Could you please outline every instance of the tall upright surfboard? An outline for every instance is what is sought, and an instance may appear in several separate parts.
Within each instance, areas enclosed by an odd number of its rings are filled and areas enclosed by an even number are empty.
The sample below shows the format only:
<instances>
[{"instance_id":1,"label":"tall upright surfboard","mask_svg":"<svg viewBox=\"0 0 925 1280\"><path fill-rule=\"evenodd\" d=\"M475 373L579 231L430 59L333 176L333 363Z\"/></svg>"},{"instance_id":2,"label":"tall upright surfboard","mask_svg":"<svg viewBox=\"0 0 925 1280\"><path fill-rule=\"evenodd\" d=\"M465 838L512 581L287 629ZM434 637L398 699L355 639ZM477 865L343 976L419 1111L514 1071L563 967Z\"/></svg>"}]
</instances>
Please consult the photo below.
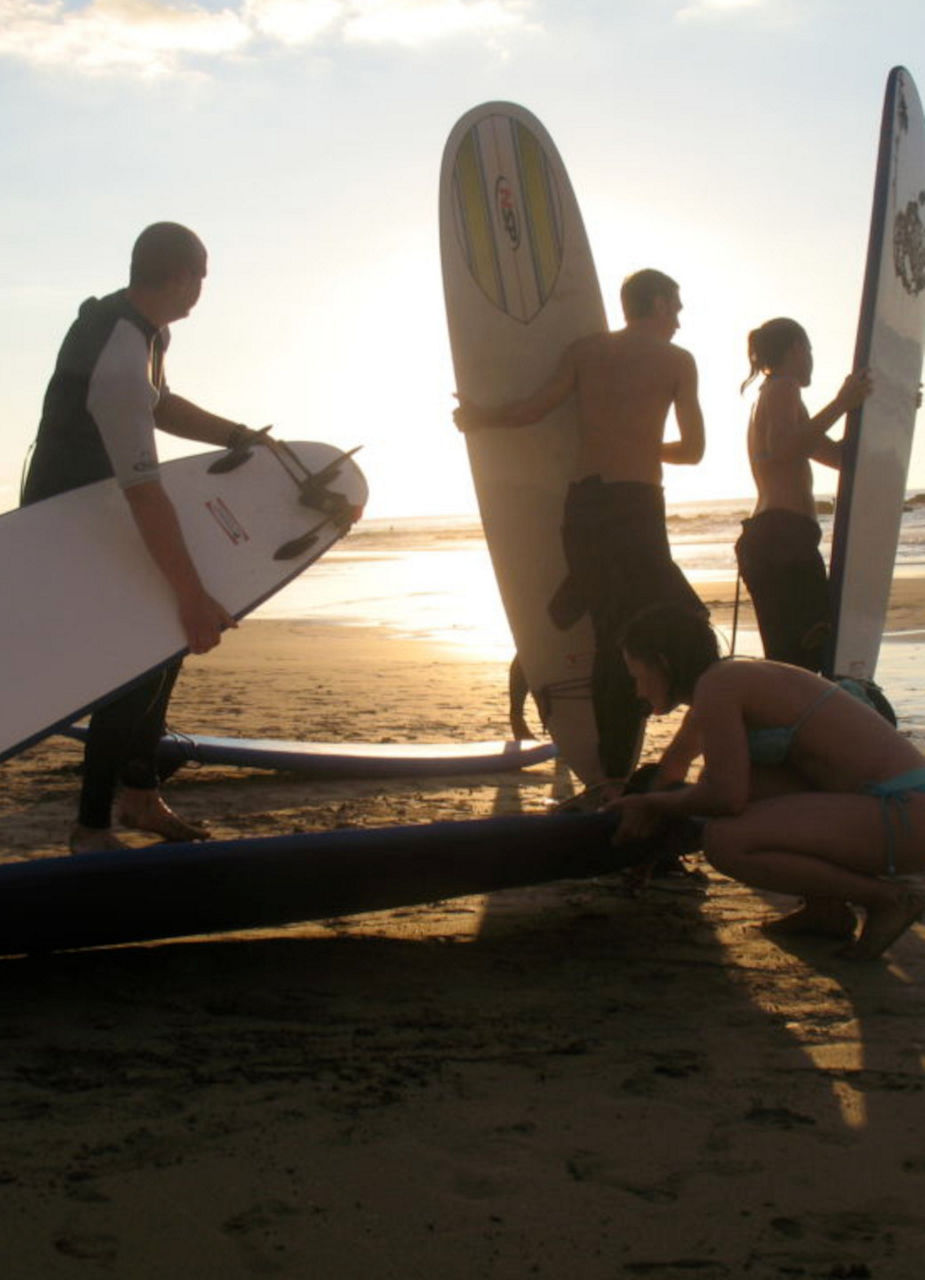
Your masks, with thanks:
<instances>
[{"instance_id":1,"label":"tall upright surfboard","mask_svg":"<svg viewBox=\"0 0 925 1280\"><path fill-rule=\"evenodd\" d=\"M884 103L869 241L854 367L872 369L873 391L861 408L848 416L834 524L831 569L834 615L833 640L827 670L831 674L873 678L888 606L903 507L925 342L925 123L918 94L909 72L898 66L889 75Z\"/></svg>"},{"instance_id":2,"label":"tall upright surfboard","mask_svg":"<svg viewBox=\"0 0 925 1280\"><path fill-rule=\"evenodd\" d=\"M116 480L110 479L67 492L0 517L0 708L0 761L16 753L184 652L187 643L170 589L147 550ZM345 533L366 502L367 483L352 457L327 444L268 442L248 450L209 452L163 464L160 478L177 511L183 535L207 591L238 619L304 570Z\"/></svg>"},{"instance_id":3,"label":"tall upright surfboard","mask_svg":"<svg viewBox=\"0 0 925 1280\"><path fill-rule=\"evenodd\" d=\"M584 226L565 166L548 132L532 114L515 104L495 102L475 107L458 121L446 142L440 179L440 234L446 311L458 393L480 405L494 405L524 396L546 379L571 341L606 328L605 311ZM577 476L576 410L573 398L540 423L519 429L475 432L467 436L467 448L485 534L502 600L525 675L561 756L586 784L602 779L590 687L594 642L589 619L557 609L558 626L548 608L568 575L560 538L566 488Z\"/></svg>"}]
</instances>

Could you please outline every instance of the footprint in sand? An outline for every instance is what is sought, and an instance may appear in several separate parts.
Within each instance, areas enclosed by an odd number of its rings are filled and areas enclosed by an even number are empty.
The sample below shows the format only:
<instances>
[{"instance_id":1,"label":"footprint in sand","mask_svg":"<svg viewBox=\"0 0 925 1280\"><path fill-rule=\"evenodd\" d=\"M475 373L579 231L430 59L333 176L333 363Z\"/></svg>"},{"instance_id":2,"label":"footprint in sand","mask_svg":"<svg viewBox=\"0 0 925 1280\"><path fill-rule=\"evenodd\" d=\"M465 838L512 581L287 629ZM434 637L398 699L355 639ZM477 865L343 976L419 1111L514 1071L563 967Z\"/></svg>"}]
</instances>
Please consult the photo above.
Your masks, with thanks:
<instances>
[{"instance_id":1,"label":"footprint in sand","mask_svg":"<svg viewBox=\"0 0 925 1280\"><path fill-rule=\"evenodd\" d=\"M107 1234L84 1233L73 1231L55 1237L54 1244L56 1251L64 1256L83 1261L92 1261L111 1266L115 1263L117 1256L117 1241L115 1237Z\"/></svg>"}]
</instances>

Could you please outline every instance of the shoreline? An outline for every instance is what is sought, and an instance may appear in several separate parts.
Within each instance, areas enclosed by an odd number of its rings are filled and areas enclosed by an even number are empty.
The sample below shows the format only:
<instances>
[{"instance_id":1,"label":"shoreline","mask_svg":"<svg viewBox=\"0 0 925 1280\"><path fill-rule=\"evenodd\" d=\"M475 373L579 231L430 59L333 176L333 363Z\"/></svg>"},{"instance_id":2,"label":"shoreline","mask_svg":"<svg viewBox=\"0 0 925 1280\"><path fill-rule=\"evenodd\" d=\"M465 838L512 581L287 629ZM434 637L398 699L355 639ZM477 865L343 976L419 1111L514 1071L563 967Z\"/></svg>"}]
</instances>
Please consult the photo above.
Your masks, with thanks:
<instances>
[{"instance_id":1,"label":"shoreline","mask_svg":"<svg viewBox=\"0 0 925 1280\"><path fill-rule=\"evenodd\" d=\"M893 632L925 628L925 571L908 568L897 574L892 583L887 618L885 638ZM729 622L735 604L735 578L705 578L701 580L690 577L691 584L704 603L717 614L721 626ZM315 617L299 614L263 617L259 615L244 621L248 623L277 623L301 625L354 627L390 631L394 629L389 622L375 623L371 622L333 621L321 615ZM744 625L752 627L756 625L752 605L743 586L739 610Z\"/></svg>"}]
</instances>

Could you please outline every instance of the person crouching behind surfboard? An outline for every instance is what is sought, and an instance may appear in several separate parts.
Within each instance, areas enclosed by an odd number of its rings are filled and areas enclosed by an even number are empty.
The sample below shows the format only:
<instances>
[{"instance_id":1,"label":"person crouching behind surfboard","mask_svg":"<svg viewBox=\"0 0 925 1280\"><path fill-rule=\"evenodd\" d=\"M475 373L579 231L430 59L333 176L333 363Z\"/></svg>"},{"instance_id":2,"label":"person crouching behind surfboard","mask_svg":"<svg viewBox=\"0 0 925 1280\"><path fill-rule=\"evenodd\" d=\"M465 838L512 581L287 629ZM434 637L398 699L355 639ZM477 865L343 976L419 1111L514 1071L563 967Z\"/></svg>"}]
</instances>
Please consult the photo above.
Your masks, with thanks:
<instances>
[{"instance_id":1,"label":"person crouching behind surfboard","mask_svg":"<svg viewBox=\"0 0 925 1280\"><path fill-rule=\"evenodd\" d=\"M735 549L740 573L752 598L766 658L820 671L831 629L831 607L826 566L819 551L821 532L814 503L811 460L838 469L842 445L826 435L845 413L860 406L873 387L867 369L846 378L836 398L811 419L803 403L800 389L810 386L813 367L811 344L805 330L794 320L782 317L766 322L748 335L749 376L742 385L742 391L760 374L766 376L751 412L748 430L748 453L758 497L752 516L745 521Z\"/></svg>"},{"instance_id":2,"label":"person crouching behind surfboard","mask_svg":"<svg viewBox=\"0 0 925 1280\"><path fill-rule=\"evenodd\" d=\"M704 421L698 397L697 367L691 354L673 344L682 305L677 283L659 270L645 269L626 277L620 292L626 323L622 330L592 334L569 345L548 380L526 398L496 407L482 407L461 398L453 419L461 431L522 427L538 422L574 393L578 400L578 481L570 485L566 496L562 536L571 585L591 616L595 639L592 692L603 776L617 789L625 784L638 759L646 716L622 657L618 638L627 622L639 610L660 601L674 600L707 612L671 557L666 528L662 464L699 464L704 452ZM673 407L679 431L678 441L664 442L667 417Z\"/></svg>"},{"instance_id":3,"label":"person crouching behind surfboard","mask_svg":"<svg viewBox=\"0 0 925 1280\"><path fill-rule=\"evenodd\" d=\"M165 380L163 361L171 323L187 316L198 301L207 268L207 252L194 232L172 222L149 225L133 246L128 288L84 302L63 343L46 394L34 451L23 488L22 503L29 504L115 475L150 554L171 586L190 651L203 654L219 643L223 629L237 625L224 607L206 592L183 539L176 513L159 481L154 428L188 439L228 448L262 436L245 427L205 411L170 391ZM92 715L85 750L83 781L77 823L69 836L72 853L124 848L111 829L114 794L121 783L121 823L175 840L203 839L209 832L178 817L159 795L155 758L169 698L180 667L179 660L109 701Z\"/></svg>"},{"instance_id":4,"label":"person crouching behind surfboard","mask_svg":"<svg viewBox=\"0 0 925 1280\"><path fill-rule=\"evenodd\" d=\"M804 906L765 928L768 933L805 933L845 939L850 958L874 959L890 946L925 910L925 895L892 879L925 870L925 757L877 711L860 683L846 679L832 683L799 667L766 660L721 658L715 634L703 615L669 605L650 609L630 621L623 638L624 655L639 693L660 716L685 703L690 709L659 767L659 786L683 782L691 761L702 755L704 767L694 785L621 797L607 807L620 815L617 843L649 836L668 818L705 817L702 848L715 869L752 887L802 897ZM867 918L856 942L854 905L864 908Z\"/></svg>"}]
</instances>

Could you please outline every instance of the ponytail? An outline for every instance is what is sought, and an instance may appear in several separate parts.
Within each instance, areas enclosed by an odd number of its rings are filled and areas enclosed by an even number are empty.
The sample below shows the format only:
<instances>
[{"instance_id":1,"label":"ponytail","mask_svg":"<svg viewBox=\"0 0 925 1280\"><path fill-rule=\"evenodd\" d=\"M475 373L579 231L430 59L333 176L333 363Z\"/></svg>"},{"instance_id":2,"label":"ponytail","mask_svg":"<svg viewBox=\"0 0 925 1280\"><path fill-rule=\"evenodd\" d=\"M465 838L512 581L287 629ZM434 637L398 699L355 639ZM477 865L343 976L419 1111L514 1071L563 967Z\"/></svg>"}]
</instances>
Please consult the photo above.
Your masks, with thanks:
<instances>
[{"instance_id":1,"label":"ponytail","mask_svg":"<svg viewBox=\"0 0 925 1280\"><path fill-rule=\"evenodd\" d=\"M796 321L782 316L766 322L748 334L747 347L750 371L748 376L739 389L742 393L761 372L767 374L775 372L792 346L799 341L808 341L806 332Z\"/></svg>"}]
</instances>

